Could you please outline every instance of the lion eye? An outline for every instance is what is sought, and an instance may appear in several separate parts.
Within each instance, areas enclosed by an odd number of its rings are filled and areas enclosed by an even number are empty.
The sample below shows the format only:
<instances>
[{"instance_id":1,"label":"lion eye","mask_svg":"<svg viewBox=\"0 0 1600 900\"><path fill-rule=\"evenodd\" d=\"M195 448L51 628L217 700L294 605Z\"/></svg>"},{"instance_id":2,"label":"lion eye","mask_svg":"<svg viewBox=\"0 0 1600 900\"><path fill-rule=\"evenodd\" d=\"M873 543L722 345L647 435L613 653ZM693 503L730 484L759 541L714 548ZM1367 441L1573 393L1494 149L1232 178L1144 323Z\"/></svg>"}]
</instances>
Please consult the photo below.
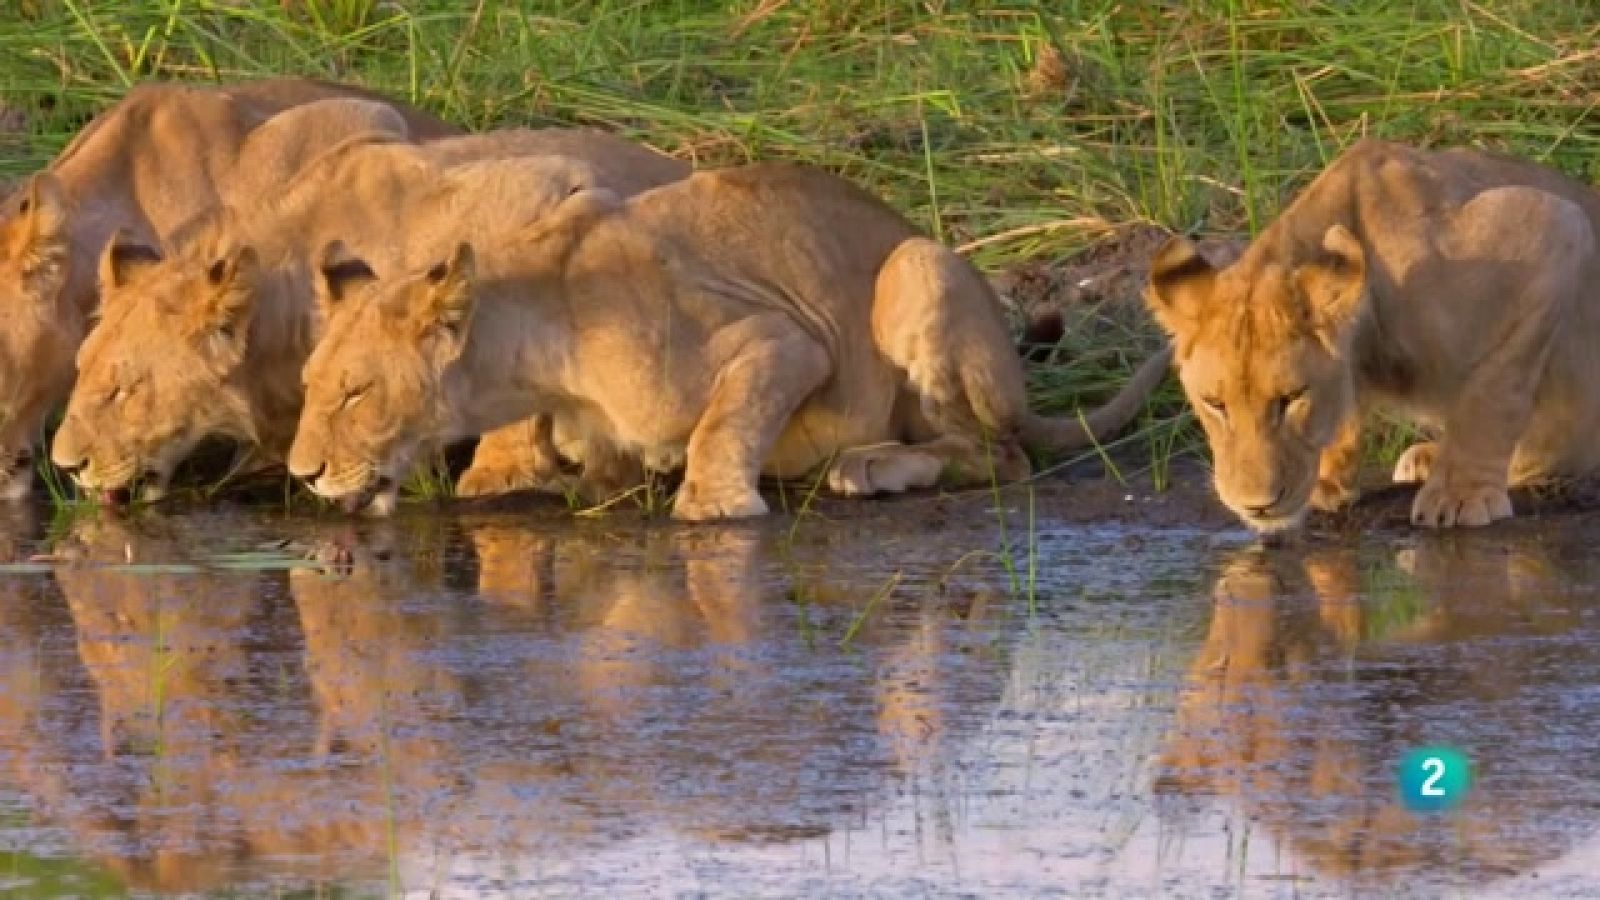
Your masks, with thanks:
<instances>
[{"instance_id":1,"label":"lion eye","mask_svg":"<svg viewBox=\"0 0 1600 900\"><path fill-rule=\"evenodd\" d=\"M107 397L107 404L117 404L122 402L127 399L129 392L128 388L122 385L117 385Z\"/></svg>"},{"instance_id":2,"label":"lion eye","mask_svg":"<svg viewBox=\"0 0 1600 900\"><path fill-rule=\"evenodd\" d=\"M1275 401L1275 412L1280 419L1286 415L1290 407L1307 394L1308 388L1304 386L1282 394Z\"/></svg>"},{"instance_id":3,"label":"lion eye","mask_svg":"<svg viewBox=\"0 0 1600 900\"><path fill-rule=\"evenodd\" d=\"M1218 416L1226 416L1226 406L1223 401L1214 397L1204 397L1202 403Z\"/></svg>"},{"instance_id":4,"label":"lion eye","mask_svg":"<svg viewBox=\"0 0 1600 900\"><path fill-rule=\"evenodd\" d=\"M369 389L366 386L358 389L348 392L341 403L339 409L344 410L352 408L366 397Z\"/></svg>"}]
</instances>

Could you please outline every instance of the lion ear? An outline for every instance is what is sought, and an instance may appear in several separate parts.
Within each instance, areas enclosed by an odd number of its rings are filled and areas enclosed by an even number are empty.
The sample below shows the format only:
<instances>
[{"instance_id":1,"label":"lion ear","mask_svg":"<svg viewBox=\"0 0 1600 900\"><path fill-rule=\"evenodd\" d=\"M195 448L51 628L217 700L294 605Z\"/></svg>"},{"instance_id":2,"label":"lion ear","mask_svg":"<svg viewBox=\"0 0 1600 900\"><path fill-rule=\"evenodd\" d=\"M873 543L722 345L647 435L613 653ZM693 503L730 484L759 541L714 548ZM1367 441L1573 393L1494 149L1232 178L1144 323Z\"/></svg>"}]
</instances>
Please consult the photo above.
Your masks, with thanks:
<instances>
[{"instance_id":1,"label":"lion ear","mask_svg":"<svg viewBox=\"0 0 1600 900\"><path fill-rule=\"evenodd\" d=\"M1367 296L1366 262L1365 253L1358 239L1343 225L1335 224L1325 232L1322 255L1313 261L1299 266L1293 272L1294 282L1305 304L1305 313L1313 335L1331 353L1336 353L1359 319Z\"/></svg>"},{"instance_id":2,"label":"lion ear","mask_svg":"<svg viewBox=\"0 0 1600 900\"><path fill-rule=\"evenodd\" d=\"M1180 235L1169 239L1154 256L1144 297L1148 309L1164 330L1180 344L1185 343L1203 317L1211 296L1217 272L1192 241Z\"/></svg>"},{"instance_id":3,"label":"lion ear","mask_svg":"<svg viewBox=\"0 0 1600 900\"><path fill-rule=\"evenodd\" d=\"M568 192L548 213L533 220L521 228L519 239L526 246L537 246L542 257L553 260L564 259L583 236L596 219L617 211L624 205L623 199L611 189L575 184Z\"/></svg>"},{"instance_id":4,"label":"lion ear","mask_svg":"<svg viewBox=\"0 0 1600 900\"><path fill-rule=\"evenodd\" d=\"M64 189L52 172L42 171L35 175L29 182L19 208L19 215L27 222L25 232L32 244L65 242L68 213Z\"/></svg>"},{"instance_id":5,"label":"lion ear","mask_svg":"<svg viewBox=\"0 0 1600 900\"><path fill-rule=\"evenodd\" d=\"M98 271L99 284L102 290L124 287L162 260L160 252L152 246L134 240L125 228L119 228L107 243L102 253Z\"/></svg>"},{"instance_id":6,"label":"lion ear","mask_svg":"<svg viewBox=\"0 0 1600 900\"><path fill-rule=\"evenodd\" d=\"M335 308L358 290L376 280L376 274L366 261L353 255L343 241L335 239L326 244L318 256L316 279L316 291L318 310L325 323Z\"/></svg>"},{"instance_id":7,"label":"lion ear","mask_svg":"<svg viewBox=\"0 0 1600 900\"><path fill-rule=\"evenodd\" d=\"M207 269L206 279L213 292L202 310L207 330L232 345L240 342L254 310L260 267L258 254L254 247L246 245L231 250L218 257Z\"/></svg>"},{"instance_id":8,"label":"lion ear","mask_svg":"<svg viewBox=\"0 0 1600 900\"><path fill-rule=\"evenodd\" d=\"M426 327L442 329L459 341L463 338L470 322L474 304L475 254L470 243L463 242L458 244L448 259L431 267L426 274L419 313Z\"/></svg>"},{"instance_id":9,"label":"lion ear","mask_svg":"<svg viewBox=\"0 0 1600 900\"><path fill-rule=\"evenodd\" d=\"M65 281L67 261L70 251L67 223L69 212L64 190L53 173L46 171L35 175L24 189L17 208L18 238L13 250L21 261L24 276L35 289L37 298L54 300L54 291Z\"/></svg>"}]
</instances>

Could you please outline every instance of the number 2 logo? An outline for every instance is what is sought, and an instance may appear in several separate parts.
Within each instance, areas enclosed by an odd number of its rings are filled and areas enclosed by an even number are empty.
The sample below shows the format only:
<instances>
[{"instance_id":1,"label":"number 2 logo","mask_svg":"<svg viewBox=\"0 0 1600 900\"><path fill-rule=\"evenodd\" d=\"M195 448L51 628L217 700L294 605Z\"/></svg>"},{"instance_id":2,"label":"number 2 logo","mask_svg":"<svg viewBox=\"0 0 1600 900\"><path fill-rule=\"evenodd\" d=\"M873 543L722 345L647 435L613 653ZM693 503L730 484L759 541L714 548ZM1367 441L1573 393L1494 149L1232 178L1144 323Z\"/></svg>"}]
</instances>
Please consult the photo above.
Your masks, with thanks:
<instances>
[{"instance_id":1,"label":"number 2 logo","mask_svg":"<svg viewBox=\"0 0 1600 900\"><path fill-rule=\"evenodd\" d=\"M1423 797L1443 797L1448 793L1437 785L1443 779L1447 771L1446 763L1438 756L1430 756L1423 761L1422 768L1430 774L1423 783L1420 792Z\"/></svg>"},{"instance_id":2,"label":"number 2 logo","mask_svg":"<svg viewBox=\"0 0 1600 900\"><path fill-rule=\"evenodd\" d=\"M1405 754L1396 773L1401 801L1412 811L1419 813L1441 813L1458 807L1465 799L1471 787L1473 774L1470 759L1458 749L1445 746L1433 746L1414 749Z\"/></svg>"}]
</instances>

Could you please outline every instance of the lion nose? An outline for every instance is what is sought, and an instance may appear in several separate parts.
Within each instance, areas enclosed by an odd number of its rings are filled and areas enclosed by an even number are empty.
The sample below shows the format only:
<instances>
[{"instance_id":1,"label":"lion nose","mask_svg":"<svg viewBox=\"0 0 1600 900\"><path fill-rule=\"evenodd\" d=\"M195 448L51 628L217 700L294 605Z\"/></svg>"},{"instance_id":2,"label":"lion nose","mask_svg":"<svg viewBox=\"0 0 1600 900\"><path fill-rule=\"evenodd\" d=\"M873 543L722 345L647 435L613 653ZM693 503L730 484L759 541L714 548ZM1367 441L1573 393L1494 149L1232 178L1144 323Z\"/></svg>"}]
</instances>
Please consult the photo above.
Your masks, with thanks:
<instances>
[{"instance_id":1,"label":"lion nose","mask_svg":"<svg viewBox=\"0 0 1600 900\"><path fill-rule=\"evenodd\" d=\"M1246 509L1253 515L1258 516L1267 516L1279 503L1283 498L1287 489L1280 487L1271 500L1263 504L1247 504Z\"/></svg>"}]
</instances>

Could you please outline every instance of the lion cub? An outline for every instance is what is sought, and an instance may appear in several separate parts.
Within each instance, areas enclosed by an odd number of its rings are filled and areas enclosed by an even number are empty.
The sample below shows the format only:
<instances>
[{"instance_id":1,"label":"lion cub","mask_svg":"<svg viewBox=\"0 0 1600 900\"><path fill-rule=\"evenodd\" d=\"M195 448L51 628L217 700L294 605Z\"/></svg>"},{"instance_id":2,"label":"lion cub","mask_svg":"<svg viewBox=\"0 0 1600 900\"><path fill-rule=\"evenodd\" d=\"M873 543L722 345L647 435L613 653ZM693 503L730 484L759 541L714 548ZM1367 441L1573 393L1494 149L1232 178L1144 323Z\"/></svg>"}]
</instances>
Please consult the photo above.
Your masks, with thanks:
<instances>
[{"instance_id":1,"label":"lion cub","mask_svg":"<svg viewBox=\"0 0 1600 900\"><path fill-rule=\"evenodd\" d=\"M1184 238L1173 238L1154 258L1146 297L1149 308L1175 341L1180 380L1205 429L1215 460L1215 484L1220 498L1256 531L1271 532L1297 527L1308 508L1335 509L1355 497L1363 414L1371 407L1388 406L1436 432L1437 439L1410 447L1395 470L1395 480L1422 482L1412 508L1413 523L1428 527L1479 526L1513 514L1507 484L1593 471L1600 463L1600 267L1594 226L1600 219L1600 193L1535 164L1464 150L1432 152L1367 139L1355 145L1313 182L1234 264L1218 270Z\"/></svg>"},{"instance_id":2,"label":"lion cub","mask_svg":"<svg viewBox=\"0 0 1600 900\"><path fill-rule=\"evenodd\" d=\"M1030 470L1023 448L1062 451L1121 429L1166 372L1167 351L1146 363L1116 398L1086 418L1042 418L1027 407L1022 368L990 284L960 256L923 236L891 208L840 178L801 165L765 164L698 174L624 201L604 189L579 190L530 227L455 252L410 275L382 280L360 301L337 304L305 370L306 400L289 460L291 470L327 498L361 497L401 474L420 448L538 414L548 415L654 469L686 468L672 514L688 521L760 515L768 510L756 487L760 473L792 479L822 467L830 488L849 495L931 486L942 474L961 484L1025 477Z\"/></svg>"}]
</instances>

